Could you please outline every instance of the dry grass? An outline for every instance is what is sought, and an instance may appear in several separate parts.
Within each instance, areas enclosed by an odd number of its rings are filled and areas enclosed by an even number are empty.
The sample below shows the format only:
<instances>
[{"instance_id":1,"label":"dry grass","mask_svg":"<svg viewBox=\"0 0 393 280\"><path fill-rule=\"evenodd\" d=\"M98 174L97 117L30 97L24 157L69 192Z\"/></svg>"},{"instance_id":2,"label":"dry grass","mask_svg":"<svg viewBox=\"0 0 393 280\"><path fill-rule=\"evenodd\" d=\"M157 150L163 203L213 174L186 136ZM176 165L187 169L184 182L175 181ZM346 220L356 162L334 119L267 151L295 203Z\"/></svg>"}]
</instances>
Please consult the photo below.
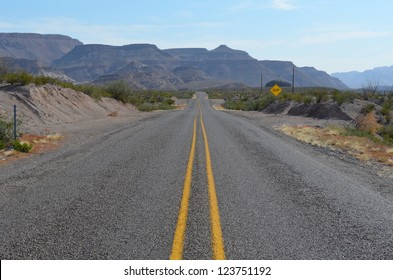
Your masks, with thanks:
<instances>
[{"instance_id":1,"label":"dry grass","mask_svg":"<svg viewBox=\"0 0 393 280\"><path fill-rule=\"evenodd\" d=\"M185 110L187 108L188 104L180 104L176 105L176 110Z\"/></svg>"},{"instance_id":2,"label":"dry grass","mask_svg":"<svg viewBox=\"0 0 393 280\"><path fill-rule=\"evenodd\" d=\"M118 116L118 112L116 111L110 113L106 116L113 117L117 117Z\"/></svg>"},{"instance_id":3,"label":"dry grass","mask_svg":"<svg viewBox=\"0 0 393 280\"><path fill-rule=\"evenodd\" d=\"M309 126L284 126L279 129L284 133L301 141L315 146L328 148L332 150L340 150L345 151L351 155L361 160L368 161L376 161L393 167L393 148L380 143L376 143L365 137L351 136L343 136L344 129L339 127L334 127L320 128Z\"/></svg>"},{"instance_id":4,"label":"dry grass","mask_svg":"<svg viewBox=\"0 0 393 280\"><path fill-rule=\"evenodd\" d=\"M221 105L213 105L213 107L212 105L213 109L218 110L227 110Z\"/></svg>"},{"instance_id":5,"label":"dry grass","mask_svg":"<svg viewBox=\"0 0 393 280\"><path fill-rule=\"evenodd\" d=\"M377 118L374 112L371 112L364 116L360 116L359 118L354 121L356 121L356 125L358 129L374 134L380 129L382 125L379 124L377 120Z\"/></svg>"}]
</instances>

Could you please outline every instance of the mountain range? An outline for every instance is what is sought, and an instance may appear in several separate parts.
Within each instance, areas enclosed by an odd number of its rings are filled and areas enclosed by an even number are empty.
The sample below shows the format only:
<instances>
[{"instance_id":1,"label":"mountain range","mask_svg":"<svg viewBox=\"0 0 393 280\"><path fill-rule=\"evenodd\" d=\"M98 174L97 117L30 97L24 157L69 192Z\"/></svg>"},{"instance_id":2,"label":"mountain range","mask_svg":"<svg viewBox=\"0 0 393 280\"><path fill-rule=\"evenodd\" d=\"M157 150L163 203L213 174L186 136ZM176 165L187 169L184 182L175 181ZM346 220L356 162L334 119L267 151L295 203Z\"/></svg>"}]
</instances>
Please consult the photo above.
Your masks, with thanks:
<instances>
[{"instance_id":1,"label":"mountain range","mask_svg":"<svg viewBox=\"0 0 393 280\"><path fill-rule=\"evenodd\" d=\"M355 71L335 73L332 73L332 76L338 78L351 88L359 88L366 87L370 84L377 85L381 88L386 88L393 87L393 65L391 66L381 67L377 67L372 69L361 72Z\"/></svg>"},{"instance_id":2,"label":"mountain range","mask_svg":"<svg viewBox=\"0 0 393 280\"><path fill-rule=\"evenodd\" d=\"M260 86L262 74L264 83L274 80L292 81L292 68L295 68L295 86L304 87L326 87L344 89L348 87L337 78L311 67L298 67L289 61L257 60L244 51L231 49L224 44L212 50L208 50L204 48L188 48L160 49L154 44L134 44L122 46L114 46L95 44L84 44L77 40L64 35L46 35L26 33L0 33L0 64L11 69L22 69L33 74L43 74L70 80L80 83L93 83L100 84L112 81L123 80L134 87L139 88L166 89L197 89L227 85Z\"/></svg>"}]
</instances>

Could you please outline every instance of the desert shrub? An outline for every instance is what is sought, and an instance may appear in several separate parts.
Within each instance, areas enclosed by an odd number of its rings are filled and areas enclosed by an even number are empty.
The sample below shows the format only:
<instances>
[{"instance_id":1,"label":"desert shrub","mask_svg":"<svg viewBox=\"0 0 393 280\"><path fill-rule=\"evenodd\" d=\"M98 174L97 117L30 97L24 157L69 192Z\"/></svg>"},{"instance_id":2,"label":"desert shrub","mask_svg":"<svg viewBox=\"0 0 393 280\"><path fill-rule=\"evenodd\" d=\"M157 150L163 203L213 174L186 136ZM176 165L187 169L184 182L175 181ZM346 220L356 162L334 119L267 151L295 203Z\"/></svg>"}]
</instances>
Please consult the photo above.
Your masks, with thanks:
<instances>
[{"instance_id":1,"label":"desert shrub","mask_svg":"<svg viewBox=\"0 0 393 280\"><path fill-rule=\"evenodd\" d=\"M110 96L111 97L115 99L119 100L125 103L127 103L129 98L131 94L131 90L130 88L125 82L121 81L117 81L109 84L105 87L106 92L108 92Z\"/></svg>"},{"instance_id":2,"label":"desert shrub","mask_svg":"<svg viewBox=\"0 0 393 280\"><path fill-rule=\"evenodd\" d=\"M244 106L243 106L245 111L252 111L257 110L258 106L257 102L251 100L247 100L249 101L244 102Z\"/></svg>"},{"instance_id":3,"label":"desert shrub","mask_svg":"<svg viewBox=\"0 0 393 280\"><path fill-rule=\"evenodd\" d=\"M305 93L298 93L292 94L288 93L279 94L281 95L277 98L279 98L279 100L288 101L293 101L297 103L299 103L310 104L313 100L314 96L313 94ZM282 94L282 97L280 97L281 96Z\"/></svg>"},{"instance_id":4,"label":"desert shrub","mask_svg":"<svg viewBox=\"0 0 393 280\"><path fill-rule=\"evenodd\" d=\"M391 144L393 144L393 125L389 125L381 128L380 129L378 132L379 135L387 142Z\"/></svg>"},{"instance_id":5,"label":"desert shrub","mask_svg":"<svg viewBox=\"0 0 393 280\"><path fill-rule=\"evenodd\" d=\"M318 89L311 91L311 95L313 95L315 97L316 103L319 103L327 101L329 98L329 93L325 90L321 89Z\"/></svg>"},{"instance_id":6,"label":"desert shrub","mask_svg":"<svg viewBox=\"0 0 393 280\"><path fill-rule=\"evenodd\" d=\"M342 133L343 136L350 136L365 137L373 141L374 142L380 142L380 141L375 135L368 131L363 130L358 128L350 127L346 127Z\"/></svg>"},{"instance_id":7,"label":"desert shrub","mask_svg":"<svg viewBox=\"0 0 393 280\"><path fill-rule=\"evenodd\" d=\"M36 77L32 77L32 82L37 85L54 84L58 83L56 82L58 81L54 78L43 76L40 76Z\"/></svg>"},{"instance_id":8,"label":"desert shrub","mask_svg":"<svg viewBox=\"0 0 393 280\"><path fill-rule=\"evenodd\" d=\"M384 117L387 123L389 124L391 121L391 110L393 107L393 102L388 100L386 100L382 105L380 112Z\"/></svg>"},{"instance_id":9,"label":"desert shrub","mask_svg":"<svg viewBox=\"0 0 393 280\"><path fill-rule=\"evenodd\" d=\"M2 79L6 82L12 84L17 84L26 85L32 83L34 79L33 76L25 72L18 72L14 73L8 73L4 75Z\"/></svg>"},{"instance_id":10,"label":"desert shrub","mask_svg":"<svg viewBox=\"0 0 393 280\"><path fill-rule=\"evenodd\" d=\"M381 114L385 116L390 114L390 113L393 108L393 101L388 99L384 101L382 105Z\"/></svg>"},{"instance_id":11,"label":"desert shrub","mask_svg":"<svg viewBox=\"0 0 393 280\"><path fill-rule=\"evenodd\" d=\"M332 100L336 101L337 104L340 105L346 102L351 102L356 98L361 98L362 96L358 93L351 91L345 91L343 92L338 90L334 90L331 94L331 96Z\"/></svg>"},{"instance_id":12,"label":"desert shrub","mask_svg":"<svg viewBox=\"0 0 393 280\"><path fill-rule=\"evenodd\" d=\"M130 103L135 106L137 107L145 102L140 98L135 96L131 96L130 98L129 96L129 103Z\"/></svg>"},{"instance_id":13,"label":"desert shrub","mask_svg":"<svg viewBox=\"0 0 393 280\"><path fill-rule=\"evenodd\" d=\"M188 99L192 98L192 97L194 93L193 91L181 90L177 91L175 91L171 92L171 95L176 97L180 99ZM211 97L209 96L209 98L213 98Z\"/></svg>"},{"instance_id":14,"label":"desert shrub","mask_svg":"<svg viewBox=\"0 0 393 280\"><path fill-rule=\"evenodd\" d=\"M341 105L347 101L347 97L345 95L338 91L335 91L332 95L331 97L333 101L334 100L338 105Z\"/></svg>"},{"instance_id":15,"label":"desert shrub","mask_svg":"<svg viewBox=\"0 0 393 280\"><path fill-rule=\"evenodd\" d=\"M292 94L290 93L284 92L282 93L278 96L278 98L279 100L285 102L283 101L293 100Z\"/></svg>"},{"instance_id":16,"label":"desert shrub","mask_svg":"<svg viewBox=\"0 0 393 280\"><path fill-rule=\"evenodd\" d=\"M264 110L266 107L273 103L276 99L273 95L267 95L258 100L256 105L256 109L260 111Z\"/></svg>"},{"instance_id":17,"label":"desert shrub","mask_svg":"<svg viewBox=\"0 0 393 280\"><path fill-rule=\"evenodd\" d=\"M298 103L302 103L303 98L302 94L294 94L292 95L291 93L290 98L289 100L293 100L293 101Z\"/></svg>"},{"instance_id":18,"label":"desert shrub","mask_svg":"<svg viewBox=\"0 0 393 280\"><path fill-rule=\"evenodd\" d=\"M19 140L16 140L12 142L12 147L13 145L14 150L24 153L28 153L32 148L32 145L28 143L24 142L20 142Z\"/></svg>"},{"instance_id":19,"label":"desert shrub","mask_svg":"<svg viewBox=\"0 0 393 280\"><path fill-rule=\"evenodd\" d=\"M158 110L172 110L176 108L176 107L170 104L163 102L164 103L160 103L157 107Z\"/></svg>"},{"instance_id":20,"label":"desert shrub","mask_svg":"<svg viewBox=\"0 0 393 280\"><path fill-rule=\"evenodd\" d=\"M111 97L110 93L107 92L103 87L91 85L79 85L74 87L75 90L82 92L97 100L99 100L103 97Z\"/></svg>"},{"instance_id":21,"label":"desert shrub","mask_svg":"<svg viewBox=\"0 0 393 280\"><path fill-rule=\"evenodd\" d=\"M164 99L163 103L168 105L172 105L176 102L175 101L169 98L165 100Z\"/></svg>"},{"instance_id":22,"label":"desert shrub","mask_svg":"<svg viewBox=\"0 0 393 280\"><path fill-rule=\"evenodd\" d=\"M234 110L243 110L244 106L244 102L240 101L237 101L230 100L226 101L223 105L224 108Z\"/></svg>"},{"instance_id":23,"label":"desert shrub","mask_svg":"<svg viewBox=\"0 0 393 280\"><path fill-rule=\"evenodd\" d=\"M306 95L304 97L303 95L302 102L302 103L306 104L310 104L313 100L314 99L310 96Z\"/></svg>"},{"instance_id":24,"label":"desert shrub","mask_svg":"<svg viewBox=\"0 0 393 280\"><path fill-rule=\"evenodd\" d=\"M210 91L212 92L208 92L208 98L211 99L224 99L224 97L225 97L223 93L216 91Z\"/></svg>"},{"instance_id":25,"label":"desert shrub","mask_svg":"<svg viewBox=\"0 0 393 280\"><path fill-rule=\"evenodd\" d=\"M4 149L11 141L13 137L13 123L12 121L8 121L7 119L4 115L0 115L0 149Z\"/></svg>"},{"instance_id":26,"label":"desert shrub","mask_svg":"<svg viewBox=\"0 0 393 280\"><path fill-rule=\"evenodd\" d=\"M375 105L371 103L364 105L361 110L361 113L365 115L367 115L367 114L372 112L375 108Z\"/></svg>"},{"instance_id":27,"label":"desert shrub","mask_svg":"<svg viewBox=\"0 0 393 280\"><path fill-rule=\"evenodd\" d=\"M156 107L154 105L146 103L142 103L144 104L139 104L137 107L138 110L141 111L146 112L150 112L156 109Z\"/></svg>"}]
</instances>

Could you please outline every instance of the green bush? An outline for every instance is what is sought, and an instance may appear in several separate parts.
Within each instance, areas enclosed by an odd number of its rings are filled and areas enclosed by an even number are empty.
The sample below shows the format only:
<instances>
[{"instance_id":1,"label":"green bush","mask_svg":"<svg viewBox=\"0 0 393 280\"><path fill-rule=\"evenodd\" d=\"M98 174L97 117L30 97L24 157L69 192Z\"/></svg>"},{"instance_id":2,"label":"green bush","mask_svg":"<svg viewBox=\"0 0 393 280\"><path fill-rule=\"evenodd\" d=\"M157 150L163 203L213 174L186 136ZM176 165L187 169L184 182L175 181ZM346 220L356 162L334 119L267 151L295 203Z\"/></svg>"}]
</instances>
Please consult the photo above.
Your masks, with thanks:
<instances>
[{"instance_id":1,"label":"green bush","mask_svg":"<svg viewBox=\"0 0 393 280\"><path fill-rule=\"evenodd\" d=\"M347 98L343 95L339 93L336 93L332 95L332 99L339 105L343 105L341 104L345 103L346 99Z\"/></svg>"},{"instance_id":2,"label":"green bush","mask_svg":"<svg viewBox=\"0 0 393 280\"><path fill-rule=\"evenodd\" d=\"M308 95L304 96L303 95L302 103L306 104L310 104L313 100L311 96L306 96Z\"/></svg>"},{"instance_id":3,"label":"green bush","mask_svg":"<svg viewBox=\"0 0 393 280\"><path fill-rule=\"evenodd\" d=\"M111 97L110 93L109 93L102 87L90 85L80 85L78 86L74 86L74 89L78 91L82 92L97 100L99 100L103 97ZM62 87L68 87L66 86L62 85L64 86Z\"/></svg>"},{"instance_id":4,"label":"green bush","mask_svg":"<svg viewBox=\"0 0 393 280\"><path fill-rule=\"evenodd\" d=\"M375 109L375 105L371 103L369 104L367 104L362 107L361 112L362 114L366 115L370 113Z\"/></svg>"},{"instance_id":5,"label":"green bush","mask_svg":"<svg viewBox=\"0 0 393 280\"><path fill-rule=\"evenodd\" d=\"M1 140L0 141L0 150L2 150L6 148L7 147L6 143Z\"/></svg>"},{"instance_id":6,"label":"green bush","mask_svg":"<svg viewBox=\"0 0 393 280\"><path fill-rule=\"evenodd\" d=\"M37 77L32 77L32 82L37 85L54 84L55 84L57 80L54 78L43 76L39 76Z\"/></svg>"},{"instance_id":7,"label":"green bush","mask_svg":"<svg viewBox=\"0 0 393 280\"><path fill-rule=\"evenodd\" d=\"M250 111L257 110L258 106L257 102L249 100L245 102L244 103L243 107L245 111Z\"/></svg>"},{"instance_id":8,"label":"green bush","mask_svg":"<svg viewBox=\"0 0 393 280\"><path fill-rule=\"evenodd\" d=\"M389 125L381 128L378 132L379 135L387 142L391 144L393 144L393 125Z\"/></svg>"},{"instance_id":9,"label":"green bush","mask_svg":"<svg viewBox=\"0 0 393 280\"><path fill-rule=\"evenodd\" d=\"M329 95L327 91L322 89L316 89L311 91L311 95L313 95L315 97L316 103L319 103L327 101L329 99Z\"/></svg>"},{"instance_id":10,"label":"green bush","mask_svg":"<svg viewBox=\"0 0 393 280\"><path fill-rule=\"evenodd\" d=\"M163 101L165 102L162 102L168 105L172 105L176 102L175 101L169 98Z\"/></svg>"},{"instance_id":11,"label":"green bush","mask_svg":"<svg viewBox=\"0 0 393 280\"><path fill-rule=\"evenodd\" d=\"M32 148L32 145L28 143L22 143L18 140L13 141L12 143L14 150L24 153L28 153Z\"/></svg>"},{"instance_id":12,"label":"green bush","mask_svg":"<svg viewBox=\"0 0 393 280\"><path fill-rule=\"evenodd\" d=\"M2 78L2 80L13 85L14 84L19 84L26 85L32 83L34 79L33 76L27 73L23 72L19 72L15 73L11 73L5 74Z\"/></svg>"},{"instance_id":13,"label":"green bush","mask_svg":"<svg viewBox=\"0 0 393 280\"><path fill-rule=\"evenodd\" d=\"M346 127L342 134L344 136L350 136L365 137L373 141L374 142L380 142L380 140L373 134L367 131L356 128L350 127Z\"/></svg>"},{"instance_id":14,"label":"green bush","mask_svg":"<svg viewBox=\"0 0 393 280\"><path fill-rule=\"evenodd\" d=\"M268 106L273 103L276 99L273 95L266 95L257 101L257 105L256 106L257 110L261 111L265 109Z\"/></svg>"},{"instance_id":15,"label":"green bush","mask_svg":"<svg viewBox=\"0 0 393 280\"><path fill-rule=\"evenodd\" d=\"M11 141L13 137L13 123L12 121L8 121L7 119L4 115L0 115L0 149L4 149Z\"/></svg>"},{"instance_id":16,"label":"green bush","mask_svg":"<svg viewBox=\"0 0 393 280\"><path fill-rule=\"evenodd\" d=\"M244 102L240 101L237 101L230 100L226 101L223 105L224 108L232 110L243 110L244 106Z\"/></svg>"},{"instance_id":17,"label":"green bush","mask_svg":"<svg viewBox=\"0 0 393 280\"><path fill-rule=\"evenodd\" d=\"M138 110L141 111L146 112L150 112L156 109L156 107L154 105L146 103L142 103L144 104L139 104L137 107Z\"/></svg>"},{"instance_id":18,"label":"green bush","mask_svg":"<svg viewBox=\"0 0 393 280\"><path fill-rule=\"evenodd\" d=\"M164 103L160 103L157 107L158 110L172 110L176 108L176 107L167 103L163 102Z\"/></svg>"},{"instance_id":19,"label":"green bush","mask_svg":"<svg viewBox=\"0 0 393 280\"><path fill-rule=\"evenodd\" d=\"M109 93L112 98L119 100L125 103L127 103L131 94L131 89L125 82L121 81L119 81L111 83L105 87L105 90Z\"/></svg>"}]
</instances>

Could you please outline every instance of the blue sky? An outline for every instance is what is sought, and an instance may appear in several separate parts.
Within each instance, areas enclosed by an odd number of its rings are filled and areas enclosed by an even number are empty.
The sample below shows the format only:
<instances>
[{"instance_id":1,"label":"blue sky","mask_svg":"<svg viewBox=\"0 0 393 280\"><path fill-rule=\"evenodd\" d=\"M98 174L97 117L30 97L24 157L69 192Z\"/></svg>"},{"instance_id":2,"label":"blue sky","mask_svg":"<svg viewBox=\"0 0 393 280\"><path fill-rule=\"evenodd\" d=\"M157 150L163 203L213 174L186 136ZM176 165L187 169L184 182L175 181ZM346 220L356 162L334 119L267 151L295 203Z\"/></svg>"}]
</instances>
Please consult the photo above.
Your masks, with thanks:
<instances>
[{"instance_id":1,"label":"blue sky","mask_svg":"<svg viewBox=\"0 0 393 280\"><path fill-rule=\"evenodd\" d=\"M0 17L0 32L31 32L47 34L64 34L80 40L85 44L96 43L119 45L138 43L155 43L160 49L179 47L201 47L212 49L221 44L225 44L232 48L246 51L252 56L260 60L291 60L298 66L313 66L328 73L355 70L361 71L375 67L393 65L393 0L376 0L372 1L354 0L257 0L197 1L173 0L157 1L149 0L125 1L115 0L107 1L75 0L57 1L27 1L16 0L12 1L2 1Z\"/></svg>"}]
</instances>

